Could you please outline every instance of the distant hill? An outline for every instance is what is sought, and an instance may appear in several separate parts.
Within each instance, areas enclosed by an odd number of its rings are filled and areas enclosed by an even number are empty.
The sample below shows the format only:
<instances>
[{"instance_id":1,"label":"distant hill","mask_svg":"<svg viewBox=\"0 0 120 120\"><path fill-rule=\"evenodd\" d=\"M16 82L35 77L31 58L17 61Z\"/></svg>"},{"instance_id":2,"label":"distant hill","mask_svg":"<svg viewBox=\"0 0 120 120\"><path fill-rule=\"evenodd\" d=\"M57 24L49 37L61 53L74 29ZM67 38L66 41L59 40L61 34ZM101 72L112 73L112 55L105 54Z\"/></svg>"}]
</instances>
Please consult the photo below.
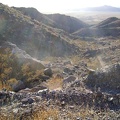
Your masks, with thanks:
<instances>
[{"instance_id":1,"label":"distant hill","mask_svg":"<svg viewBox=\"0 0 120 120\"><path fill-rule=\"evenodd\" d=\"M99 23L96 27L106 28L107 26L107 28L110 27L108 28L115 27L120 27L120 19L119 19L115 17L111 17Z\"/></svg>"},{"instance_id":2,"label":"distant hill","mask_svg":"<svg viewBox=\"0 0 120 120\"><path fill-rule=\"evenodd\" d=\"M77 31L72 34L74 35L86 37L98 37L111 36L116 37L120 36L120 19L119 19L115 17L110 17L112 18L109 18L105 20L94 26L88 28L84 28Z\"/></svg>"},{"instance_id":3,"label":"distant hill","mask_svg":"<svg viewBox=\"0 0 120 120\"><path fill-rule=\"evenodd\" d=\"M83 37L106 37L110 36L115 37L119 37L120 35L120 29L114 28L108 29L110 28L85 28L81 29L73 33L73 35Z\"/></svg>"},{"instance_id":4,"label":"distant hill","mask_svg":"<svg viewBox=\"0 0 120 120\"><path fill-rule=\"evenodd\" d=\"M48 17L52 20L56 22L59 26L60 29L64 29L62 30L69 32L67 33L72 33L78 30L79 29L83 28L88 26L89 25L80 20L76 18L64 15L60 14L50 14L46 16Z\"/></svg>"},{"instance_id":5,"label":"distant hill","mask_svg":"<svg viewBox=\"0 0 120 120\"><path fill-rule=\"evenodd\" d=\"M101 12L120 12L120 8L110 6L104 5L106 6L96 7L92 7L86 8L80 9L84 11L88 11Z\"/></svg>"}]
</instances>

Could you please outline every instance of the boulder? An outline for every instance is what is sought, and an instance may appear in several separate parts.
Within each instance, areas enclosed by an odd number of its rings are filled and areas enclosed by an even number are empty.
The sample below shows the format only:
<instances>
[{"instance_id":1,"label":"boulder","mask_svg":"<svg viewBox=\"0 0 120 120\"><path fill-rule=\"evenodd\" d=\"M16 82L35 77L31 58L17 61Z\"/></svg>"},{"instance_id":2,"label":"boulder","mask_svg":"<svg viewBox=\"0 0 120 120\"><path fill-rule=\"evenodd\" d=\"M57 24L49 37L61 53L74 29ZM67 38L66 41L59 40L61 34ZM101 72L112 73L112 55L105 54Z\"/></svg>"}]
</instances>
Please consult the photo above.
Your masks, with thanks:
<instances>
[{"instance_id":1,"label":"boulder","mask_svg":"<svg viewBox=\"0 0 120 120\"><path fill-rule=\"evenodd\" d=\"M53 73L51 68L47 68L44 70L44 74L47 76L51 77Z\"/></svg>"},{"instance_id":2,"label":"boulder","mask_svg":"<svg viewBox=\"0 0 120 120\"><path fill-rule=\"evenodd\" d=\"M25 89L24 81L23 83L20 79L18 82L12 85L12 87L13 91L18 92L20 90Z\"/></svg>"},{"instance_id":3,"label":"boulder","mask_svg":"<svg viewBox=\"0 0 120 120\"><path fill-rule=\"evenodd\" d=\"M22 104L31 104L35 101L31 98L24 98L21 100Z\"/></svg>"}]
</instances>

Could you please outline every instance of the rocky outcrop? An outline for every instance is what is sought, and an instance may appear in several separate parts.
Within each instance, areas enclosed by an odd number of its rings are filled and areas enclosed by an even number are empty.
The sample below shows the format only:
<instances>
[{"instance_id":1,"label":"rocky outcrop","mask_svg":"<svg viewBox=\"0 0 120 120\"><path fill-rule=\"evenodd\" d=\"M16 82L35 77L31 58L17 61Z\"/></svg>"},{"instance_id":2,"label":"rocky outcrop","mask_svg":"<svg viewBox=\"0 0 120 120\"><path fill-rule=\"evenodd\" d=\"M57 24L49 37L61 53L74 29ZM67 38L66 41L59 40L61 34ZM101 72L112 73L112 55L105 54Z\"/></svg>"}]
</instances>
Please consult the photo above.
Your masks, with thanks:
<instances>
[{"instance_id":1,"label":"rocky outcrop","mask_svg":"<svg viewBox=\"0 0 120 120\"><path fill-rule=\"evenodd\" d=\"M85 81L86 85L93 89L96 87L100 87L101 89L102 90L107 92L111 92L115 93L113 92L119 92L120 94L120 65L119 63L117 64L113 64L115 65L108 66L100 70L96 70L96 71L89 72L89 74L86 80Z\"/></svg>"}]
</instances>

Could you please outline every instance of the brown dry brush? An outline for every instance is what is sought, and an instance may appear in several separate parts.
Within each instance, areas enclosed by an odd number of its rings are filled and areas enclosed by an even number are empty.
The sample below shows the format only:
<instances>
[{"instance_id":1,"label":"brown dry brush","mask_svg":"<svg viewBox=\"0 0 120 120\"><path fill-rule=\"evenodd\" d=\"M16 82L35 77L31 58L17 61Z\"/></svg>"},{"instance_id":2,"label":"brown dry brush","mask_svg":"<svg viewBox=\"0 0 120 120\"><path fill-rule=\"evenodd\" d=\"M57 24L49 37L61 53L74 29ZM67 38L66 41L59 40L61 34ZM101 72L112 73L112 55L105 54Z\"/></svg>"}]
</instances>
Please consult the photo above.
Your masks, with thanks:
<instances>
[{"instance_id":1,"label":"brown dry brush","mask_svg":"<svg viewBox=\"0 0 120 120\"><path fill-rule=\"evenodd\" d=\"M50 109L52 108L48 109L50 108L47 109L43 108L41 109L41 108L34 111L29 113L25 113L21 115L19 114L15 115L14 113L10 113L9 115L3 114L5 113L0 112L0 120L46 120L50 119L57 120L59 119L58 116L59 113L57 109Z\"/></svg>"},{"instance_id":2,"label":"brown dry brush","mask_svg":"<svg viewBox=\"0 0 120 120\"><path fill-rule=\"evenodd\" d=\"M66 119L73 120L77 120L75 119L79 118L83 120L86 120L84 119L89 118L93 120L97 120L101 119L101 120L105 119L109 119L109 118L113 119L117 119L116 120L120 118L120 114L118 111L118 113L113 111L107 110L109 111L105 111L95 110L95 108L92 108L86 107L79 108L78 109L76 105L75 110L70 110L66 108L67 109L60 109L53 106L54 107L49 107L49 108L44 106L40 106L33 111L26 113L25 113L21 115L22 114L17 114L11 113L7 115L1 112L0 113L0 120L68 120ZM77 112L76 110L77 109Z\"/></svg>"}]
</instances>

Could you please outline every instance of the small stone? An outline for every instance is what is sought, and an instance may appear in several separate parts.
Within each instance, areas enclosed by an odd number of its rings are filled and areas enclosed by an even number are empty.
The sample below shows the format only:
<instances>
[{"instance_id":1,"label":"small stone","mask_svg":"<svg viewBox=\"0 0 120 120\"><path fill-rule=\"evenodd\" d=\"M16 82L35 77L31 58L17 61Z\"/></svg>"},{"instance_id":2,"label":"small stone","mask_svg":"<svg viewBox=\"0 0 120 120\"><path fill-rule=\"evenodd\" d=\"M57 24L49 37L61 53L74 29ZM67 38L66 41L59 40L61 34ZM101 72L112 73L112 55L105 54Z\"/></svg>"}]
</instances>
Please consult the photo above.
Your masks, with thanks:
<instances>
[{"instance_id":1,"label":"small stone","mask_svg":"<svg viewBox=\"0 0 120 120\"><path fill-rule=\"evenodd\" d=\"M19 110L16 108L14 110L13 108L13 113L16 113L14 114L18 113Z\"/></svg>"}]
</instances>

